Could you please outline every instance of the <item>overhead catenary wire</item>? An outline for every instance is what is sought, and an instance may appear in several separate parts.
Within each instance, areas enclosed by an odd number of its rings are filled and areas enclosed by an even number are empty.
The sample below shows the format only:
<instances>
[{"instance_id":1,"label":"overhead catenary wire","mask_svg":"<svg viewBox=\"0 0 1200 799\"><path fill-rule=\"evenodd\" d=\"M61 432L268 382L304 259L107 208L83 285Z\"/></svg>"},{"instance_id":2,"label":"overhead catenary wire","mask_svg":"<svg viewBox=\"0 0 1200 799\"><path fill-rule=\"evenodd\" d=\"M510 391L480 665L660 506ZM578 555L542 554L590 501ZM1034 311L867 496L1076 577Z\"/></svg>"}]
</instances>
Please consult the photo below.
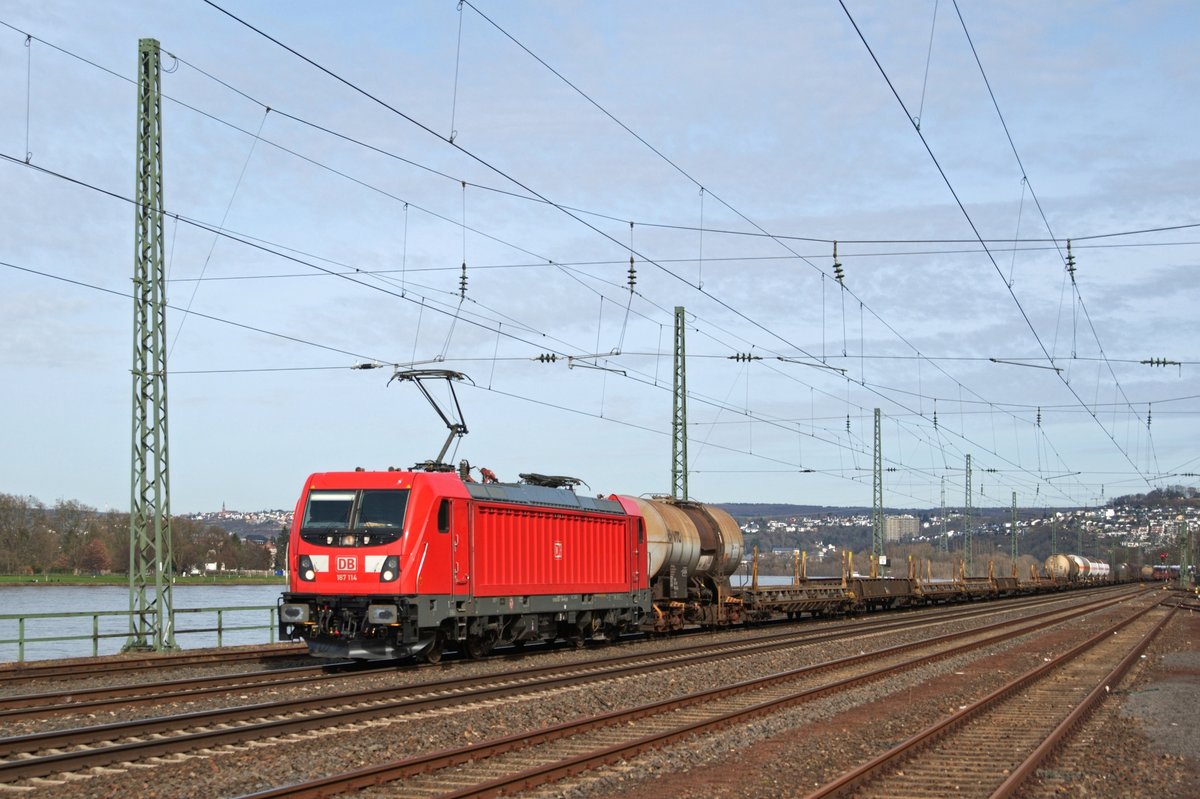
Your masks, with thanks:
<instances>
[{"instance_id":1,"label":"overhead catenary wire","mask_svg":"<svg viewBox=\"0 0 1200 799\"><path fill-rule=\"evenodd\" d=\"M868 358L863 347L860 347L859 358L861 359ZM918 396L922 395L922 392L917 391ZM497 341L499 336L499 332L497 329ZM702 231L704 227L703 224L700 225ZM465 233L463 229L463 235L466 235L466 231ZM473 264L473 270L475 267ZM601 302L602 305L602 299Z\"/></svg>"},{"instance_id":2,"label":"overhead catenary wire","mask_svg":"<svg viewBox=\"0 0 1200 799\"><path fill-rule=\"evenodd\" d=\"M698 187L703 187L702 183L673 161L667 156L641 136L626 125L614 115L575 85L557 70L555 69L538 56L529 48L517 39L511 34L469 2L469 0L464 0L468 6L499 31L506 37L512 41L521 49L527 53L545 67L559 79L563 82L606 116L626 131L671 166L688 180ZM714 195L714 199L717 199L723 205L739 217L764 234L770 236L770 234L759 225L718 196ZM903 341L909 346L912 347L911 343L904 337L900 335L898 331L890 324L883 320L872 308L871 310L872 316L882 322L887 328L891 332ZM974 225L972 222L972 228L977 238L983 246L984 250L988 252L988 256L992 259L993 265L995 265L995 260L980 236L978 230L974 230ZM794 252L785 242L781 241L776 237L771 236L788 250ZM860 311L867 307L862 298L854 297L860 301ZM1024 315L1024 310L1018 302L1018 308L1020 308L1022 315L1025 316L1026 322L1029 323L1028 317ZM801 258L816 270L820 271L815 265L806 259ZM1119 445L1110 434L1109 439L1120 449ZM962 204L959 200L958 205L965 215L966 213L965 208L963 208ZM757 325L762 328L772 335L776 335L761 325ZM850 16L843 2L842 6L848 16ZM913 118L909 114L909 121L913 123ZM917 124L918 135L920 135L919 126L919 121ZM962 383L955 380L962 389ZM702 290L700 291L707 296L711 296ZM919 352L918 348L913 347L914 351ZM946 178L943 172L943 180L947 179ZM211 0L207 0L205 1L211 4ZM865 38L863 38L864 45L866 43ZM951 185L951 191L953 195L953 188ZM958 201L957 195L955 194L956 201ZM860 37L862 37L861 31L859 31ZM953 378L949 374L945 376ZM1012 299L1016 300L1015 294ZM804 352L807 356L810 353ZM853 24L853 19L851 16L851 20ZM884 74L885 78L887 77L885 72ZM932 151L930 151L930 155L932 156ZM845 337L843 337L843 341L845 342ZM894 87L892 92L895 93ZM940 165L938 165L939 170L940 172ZM948 179L946 184L949 185ZM970 221L969 215L967 220ZM857 25L855 25L856 31L857 29ZM899 101L899 97L897 94L897 98ZM903 102L901 102L902 108L903 106ZM936 165L936 157L934 160ZM745 318L744 315L738 313ZM1033 326L1030 324L1031 330ZM845 350L843 350L843 354L845 354ZM867 50L870 50L869 45ZM921 141L924 141L923 136ZM843 321L844 319L844 312L843 314ZM1035 335L1036 337L1036 331L1034 331ZM1126 456L1128 460L1127 453Z\"/></svg>"},{"instance_id":3,"label":"overhead catenary wire","mask_svg":"<svg viewBox=\"0 0 1200 799\"><path fill-rule=\"evenodd\" d=\"M757 230L734 230L642 219L635 220L638 226L730 236L830 244L837 240L845 245L908 244L978 244L980 238L865 238L831 232L825 236L805 236ZM294 114L259 99L174 53L168 53L179 65L186 66L275 116L281 117L458 184L465 182L462 177L452 175ZM135 84L136 80L61 46L0 20L0 26L125 82ZM1076 242L1177 231L1200 228L1199 222L1116 231L1074 234L1069 237ZM175 104L253 138L255 133L165 93L164 100ZM1059 250L1064 238L1029 237L1018 239L982 238L985 244L1011 244L1024 243L1053 245L1045 249ZM862 253L843 252L841 257L851 257L979 253L980 249L965 250ZM533 196L467 180L470 187L548 206L550 201ZM262 138L261 142L346 178L357 180L327 165L303 155L267 138ZM705 260L770 260L813 259L821 256L807 253L802 255L742 257L719 259L708 256ZM616 222L628 223L627 219L568 204L560 204L563 209ZM1192 241L1163 244L1140 244L1136 246L1196 245ZM696 259L656 259L657 261L685 263ZM375 191L383 190L359 180L362 185ZM471 230L476 235L488 235L483 231ZM454 219L442 218L448 223L457 224Z\"/></svg>"},{"instance_id":4,"label":"overhead catenary wire","mask_svg":"<svg viewBox=\"0 0 1200 799\"><path fill-rule=\"evenodd\" d=\"M924 135L914 126L917 135L972 231L983 245L989 260L1000 277L1004 279L1003 273L990 250L986 245L975 223L941 165ZM910 124L912 119L902 99L843 0L839 0L842 9L862 42ZM1041 338L1020 301L1013 292L1012 287L1008 285L1008 292L1020 315L1049 362L1053 364L1054 360ZM1150 480L1098 418L1093 413L1093 418L1111 442L1138 474L1143 475L1147 486L1151 485ZM1063 384L1076 398L1083 407L1087 406L1072 385L1060 375Z\"/></svg>"},{"instance_id":5,"label":"overhead catenary wire","mask_svg":"<svg viewBox=\"0 0 1200 799\"><path fill-rule=\"evenodd\" d=\"M422 308L424 308L425 302L424 298L423 300L422 298L421 304Z\"/></svg>"},{"instance_id":6,"label":"overhead catenary wire","mask_svg":"<svg viewBox=\"0 0 1200 799\"><path fill-rule=\"evenodd\" d=\"M1028 185L1030 194L1047 230L1053 238L1053 231L1039 198L1029 182L1027 173L989 80L960 9L957 0L952 0L962 28L991 100L1022 176L1022 180ZM1079 305L1083 310L1093 337L1102 356L1106 359L1104 348L1087 308L1072 271L1071 278L1072 290L1078 300ZM1109 372L1119 393L1124 397L1124 389L1109 363ZM1073 266L1069 255L1064 261L1070 270ZM1150 452L1154 452L1152 438L1150 444ZM1070 238L1066 244L1070 252ZM1120 446L1110 434L1114 444ZM1097 417L1097 423L1103 425Z\"/></svg>"}]
</instances>

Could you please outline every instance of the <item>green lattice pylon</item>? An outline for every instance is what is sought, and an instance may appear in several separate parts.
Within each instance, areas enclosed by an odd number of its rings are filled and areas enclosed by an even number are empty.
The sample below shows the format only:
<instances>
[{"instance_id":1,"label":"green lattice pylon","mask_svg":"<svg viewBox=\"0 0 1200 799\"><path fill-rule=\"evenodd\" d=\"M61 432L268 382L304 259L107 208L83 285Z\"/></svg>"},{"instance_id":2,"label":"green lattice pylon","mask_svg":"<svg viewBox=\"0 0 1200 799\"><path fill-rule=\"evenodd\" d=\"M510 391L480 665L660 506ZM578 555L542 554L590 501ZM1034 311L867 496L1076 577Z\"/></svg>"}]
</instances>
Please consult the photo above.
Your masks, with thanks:
<instances>
[{"instance_id":1,"label":"green lattice pylon","mask_svg":"<svg viewBox=\"0 0 1200 799\"><path fill-rule=\"evenodd\" d=\"M168 470L165 260L164 256L160 44L152 38L139 41L139 58L136 211L135 222L132 440L129 585L130 589L130 626L125 651L176 650L171 589L172 552Z\"/></svg>"},{"instance_id":2,"label":"green lattice pylon","mask_svg":"<svg viewBox=\"0 0 1200 799\"><path fill-rule=\"evenodd\" d=\"M673 399L672 420L672 496L676 501L688 501L687 423L686 398L686 364L684 307L676 305L674 316Z\"/></svg>"}]
</instances>

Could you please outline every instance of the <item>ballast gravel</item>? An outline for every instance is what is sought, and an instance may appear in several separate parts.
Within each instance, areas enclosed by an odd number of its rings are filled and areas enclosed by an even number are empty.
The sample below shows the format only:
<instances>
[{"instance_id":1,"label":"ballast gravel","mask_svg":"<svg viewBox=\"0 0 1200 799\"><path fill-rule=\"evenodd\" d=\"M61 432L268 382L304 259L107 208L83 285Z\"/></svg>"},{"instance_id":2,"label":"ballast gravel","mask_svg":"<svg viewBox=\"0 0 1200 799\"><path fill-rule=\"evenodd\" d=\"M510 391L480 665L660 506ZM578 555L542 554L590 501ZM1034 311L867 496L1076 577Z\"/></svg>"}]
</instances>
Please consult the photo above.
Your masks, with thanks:
<instances>
[{"instance_id":1,"label":"ballast gravel","mask_svg":"<svg viewBox=\"0 0 1200 799\"><path fill-rule=\"evenodd\" d=\"M141 797L151 799L236 796L315 777L502 736L541 729L568 720L648 703L877 648L930 637L928 630L889 632L871 643L858 639L798 647L784 652L715 660L700 666L666 668L655 674L544 692L534 697L450 708L361 723L105 769L102 773L34 784L20 795L31 797ZM896 740L909 725L951 708L996 678L1001 661L1014 669L1045 655L1045 642L1030 645L1024 636L971 655L942 660L885 684L871 684L660 752L649 753L619 767L598 770L586 779L530 792L528 796L599 797L721 797L792 796L817 780L835 763L863 753L862 733L837 734L838 718L869 717L873 746ZM526 666L570 665L617 651L623 654L663 651L698 642L695 636L603 647L600 652L559 649L482 662L466 662L338 678L306 689L272 688L271 698L308 697L355 688L406 686L445 676L471 677L520 671ZM205 708L267 701L261 691L194 702L159 704L154 715L173 715ZM37 724L38 730L100 722L70 717ZM361 796L404 796L403 785L397 783L357 794ZM974 629L986 622L975 619L944 623L938 632ZM736 630L702 636L715 642L744 636ZM1024 614L997 603L995 620ZM19 730L4 728L5 737L33 730L24 724ZM935 687L949 689L935 700L928 696ZM99 721L125 720L119 711ZM809 765L781 769L781 763Z\"/></svg>"}]
</instances>

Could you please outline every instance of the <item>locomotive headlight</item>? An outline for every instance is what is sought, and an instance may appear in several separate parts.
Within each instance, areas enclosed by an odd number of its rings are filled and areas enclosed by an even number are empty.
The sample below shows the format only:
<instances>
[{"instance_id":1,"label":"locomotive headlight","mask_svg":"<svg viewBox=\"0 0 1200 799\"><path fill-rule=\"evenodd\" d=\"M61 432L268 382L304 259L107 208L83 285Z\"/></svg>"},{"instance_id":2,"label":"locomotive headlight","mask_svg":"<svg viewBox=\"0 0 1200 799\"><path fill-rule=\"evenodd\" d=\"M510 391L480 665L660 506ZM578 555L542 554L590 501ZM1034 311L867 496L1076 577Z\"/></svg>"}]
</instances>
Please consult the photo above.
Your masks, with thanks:
<instances>
[{"instance_id":1,"label":"locomotive headlight","mask_svg":"<svg viewBox=\"0 0 1200 799\"><path fill-rule=\"evenodd\" d=\"M398 556L393 555L387 557L384 562L380 572L380 578L381 582L390 582L394 581L398 578L399 574Z\"/></svg>"},{"instance_id":2,"label":"locomotive headlight","mask_svg":"<svg viewBox=\"0 0 1200 799\"><path fill-rule=\"evenodd\" d=\"M341 546L355 546L356 538L354 534L348 534L341 537L340 542Z\"/></svg>"},{"instance_id":3,"label":"locomotive headlight","mask_svg":"<svg viewBox=\"0 0 1200 799\"><path fill-rule=\"evenodd\" d=\"M388 625L398 624L398 609L396 605L392 604L372 604L368 606L367 616L369 624Z\"/></svg>"},{"instance_id":4,"label":"locomotive headlight","mask_svg":"<svg viewBox=\"0 0 1200 799\"><path fill-rule=\"evenodd\" d=\"M299 574L302 580L307 581L311 581L315 580L316 572L312 562L308 555L301 555L299 559Z\"/></svg>"},{"instance_id":5,"label":"locomotive headlight","mask_svg":"<svg viewBox=\"0 0 1200 799\"><path fill-rule=\"evenodd\" d=\"M310 612L308 604L290 603L280 605L280 617L284 622L291 623L307 623L310 618Z\"/></svg>"}]
</instances>

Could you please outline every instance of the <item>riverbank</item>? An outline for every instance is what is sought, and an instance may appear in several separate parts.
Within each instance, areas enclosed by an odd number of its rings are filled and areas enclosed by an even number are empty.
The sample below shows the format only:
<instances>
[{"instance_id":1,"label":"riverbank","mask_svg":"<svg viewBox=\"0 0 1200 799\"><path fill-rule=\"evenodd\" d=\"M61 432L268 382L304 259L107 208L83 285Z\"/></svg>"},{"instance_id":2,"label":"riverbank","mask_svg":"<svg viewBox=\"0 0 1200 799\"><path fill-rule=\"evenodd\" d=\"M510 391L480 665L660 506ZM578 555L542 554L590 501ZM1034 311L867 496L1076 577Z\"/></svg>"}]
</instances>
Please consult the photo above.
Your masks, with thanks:
<instances>
[{"instance_id":1,"label":"riverbank","mask_svg":"<svg viewBox=\"0 0 1200 799\"><path fill-rule=\"evenodd\" d=\"M49 575L0 575L0 585L85 586L99 585L110 586L129 586L129 575L81 575L51 574ZM173 585L210 585L222 586L245 585L287 585L287 578L282 576L231 575L181 575L173 578Z\"/></svg>"}]
</instances>

